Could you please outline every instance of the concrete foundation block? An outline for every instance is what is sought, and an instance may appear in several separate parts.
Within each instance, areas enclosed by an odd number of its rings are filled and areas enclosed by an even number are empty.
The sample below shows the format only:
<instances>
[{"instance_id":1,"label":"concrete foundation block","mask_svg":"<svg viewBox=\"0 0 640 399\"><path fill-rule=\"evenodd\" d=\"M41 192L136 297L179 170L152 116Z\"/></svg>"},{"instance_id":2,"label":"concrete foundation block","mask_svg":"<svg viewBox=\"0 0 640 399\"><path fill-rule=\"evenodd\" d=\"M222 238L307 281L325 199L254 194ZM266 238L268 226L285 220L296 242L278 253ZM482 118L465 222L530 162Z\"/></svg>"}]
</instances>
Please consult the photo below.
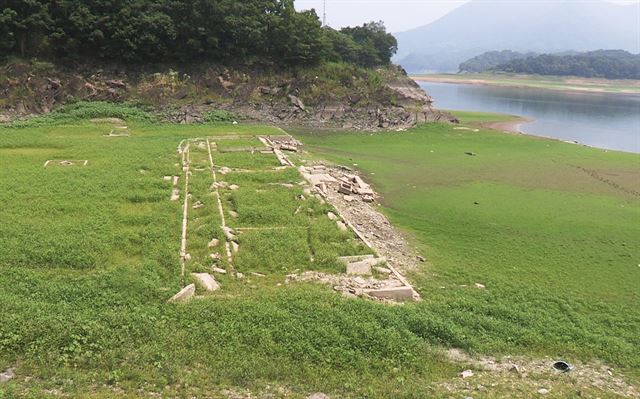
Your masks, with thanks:
<instances>
[{"instance_id":1,"label":"concrete foundation block","mask_svg":"<svg viewBox=\"0 0 640 399\"><path fill-rule=\"evenodd\" d=\"M404 301L413 300L413 290L409 287L404 286L402 287L388 288L373 290L368 290L364 292L371 297L382 299L387 299L391 300Z\"/></svg>"}]
</instances>

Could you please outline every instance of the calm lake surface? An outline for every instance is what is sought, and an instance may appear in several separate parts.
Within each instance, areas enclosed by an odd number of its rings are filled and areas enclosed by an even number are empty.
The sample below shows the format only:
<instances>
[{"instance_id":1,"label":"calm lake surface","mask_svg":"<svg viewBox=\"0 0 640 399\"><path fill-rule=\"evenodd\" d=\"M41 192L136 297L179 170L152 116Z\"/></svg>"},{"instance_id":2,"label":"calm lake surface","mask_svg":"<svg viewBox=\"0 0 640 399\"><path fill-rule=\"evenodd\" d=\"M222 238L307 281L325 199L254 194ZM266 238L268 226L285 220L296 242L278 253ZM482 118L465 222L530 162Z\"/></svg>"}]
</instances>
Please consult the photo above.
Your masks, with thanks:
<instances>
[{"instance_id":1,"label":"calm lake surface","mask_svg":"<svg viewBox=\"0 0 640 399\"><path fill-rule=\"evenodd\" d=\"M535 121L521 125L521 131L529 134L579 142L594 147L640 153L640 95L625 95L555 91L538 89L483 86L479 85L419 82L422 88L434 98L436 108L451 110L493 112L527 117Z\"/></svg>"}]
</instances>

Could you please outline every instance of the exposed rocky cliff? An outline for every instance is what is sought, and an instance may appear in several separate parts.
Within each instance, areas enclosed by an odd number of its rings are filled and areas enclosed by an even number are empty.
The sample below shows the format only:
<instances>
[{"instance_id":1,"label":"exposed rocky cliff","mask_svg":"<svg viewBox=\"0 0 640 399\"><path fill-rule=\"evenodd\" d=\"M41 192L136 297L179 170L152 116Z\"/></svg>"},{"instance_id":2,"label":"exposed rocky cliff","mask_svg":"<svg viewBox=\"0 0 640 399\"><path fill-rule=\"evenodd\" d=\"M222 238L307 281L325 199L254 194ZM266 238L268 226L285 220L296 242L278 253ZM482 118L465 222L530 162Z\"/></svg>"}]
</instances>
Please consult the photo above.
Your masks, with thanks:
<instances>
[{"instance_id":1,"label":"exposed rocky cliff","mask_svg":"<svg viewBox=\"0 0 640 399\"><path fill-rule=\"evenodd\" d=\"M374 71L342 66L284 73L246 68L227 68L220 66L203 66L179 72L169 69L159 71L83 67L67 68L33 62L8 64L0 69L0 121L50 112L60 105L77 101L134 101L152 106L164 119L179 123L197 123L203 121L207 112L214 110L229 110L241 120L335 128L366 129L382 129L405 128L421 122L440 121L456 121L451 115L432 108L431 98L399 68L387 68Z\"/></svg>"}]
</instances>

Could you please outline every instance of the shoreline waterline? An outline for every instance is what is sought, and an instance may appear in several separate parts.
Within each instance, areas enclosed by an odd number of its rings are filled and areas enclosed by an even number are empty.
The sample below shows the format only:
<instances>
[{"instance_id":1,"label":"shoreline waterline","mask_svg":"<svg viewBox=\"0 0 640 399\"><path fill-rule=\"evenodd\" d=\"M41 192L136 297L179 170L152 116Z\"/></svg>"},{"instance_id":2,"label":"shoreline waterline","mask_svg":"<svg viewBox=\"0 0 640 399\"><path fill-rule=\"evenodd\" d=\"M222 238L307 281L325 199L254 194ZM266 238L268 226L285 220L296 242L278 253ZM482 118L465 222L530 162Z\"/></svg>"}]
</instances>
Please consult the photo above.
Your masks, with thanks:
<instances>
[{"instance_id":1,"label":"shoreline waterline","mask_svg":"<svg viewBox=\"0 0 640 399\"><path fill-rule=\"evenodd\" d=\"M624 96L640 96L640 85L637 90L623 89L615 90L605 87L598 87L572 86L566 82L540 81L528 80L524 77L500 76L491 77L485 76L479 77L460 75L437 75L409 75L409 77L418 83L468 84L469 85L512 88L527 89L535 89L568 93L593 94L610 94ZM518 82L508 81L499 81L500 78L522 80ZM556 87L547 85L553 83L562 84L563 86ZM587 78L583 79L588 82Z\"/></svg>"},{"instance_id":2,"label":"shoreline waterline","mask_svg":"<svg viewBox=\"0 0 640 399\"><path fill-rule=\"evenodd\" d=\"M584 144L596 148L634 153L640 153L640 96L623 96L606 93L587 95L529 88L492 87L460 83L452 84L425 82L418 83L434 100L434 107L445 110L488 113L499 115L493 124L489 118L477 121L476 126L483 122L483 127L540 137L553 138L565 142Z\"/></svg>"}]
</instances>

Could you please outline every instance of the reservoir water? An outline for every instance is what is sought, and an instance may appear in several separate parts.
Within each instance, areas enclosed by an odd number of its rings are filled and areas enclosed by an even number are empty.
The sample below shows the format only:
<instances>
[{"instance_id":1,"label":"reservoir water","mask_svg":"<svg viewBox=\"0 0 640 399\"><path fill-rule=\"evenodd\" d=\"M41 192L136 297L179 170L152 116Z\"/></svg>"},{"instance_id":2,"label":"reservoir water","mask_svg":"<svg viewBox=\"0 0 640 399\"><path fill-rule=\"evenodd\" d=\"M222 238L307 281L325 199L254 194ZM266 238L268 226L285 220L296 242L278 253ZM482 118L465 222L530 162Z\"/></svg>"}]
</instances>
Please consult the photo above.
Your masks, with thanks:
<instances>
[{"instance_id":1,"label":"reservoir water","mask_svg":"<svg viewBox=\"0 0 640 399\"><path fill-rule=\"evenodd\" d=\"M528 134L555 138L568 141L576 141L594 147L640 153L640 95L626 95L557 91L528 88L517 88L445 83L419 82L421 86L434 100L435 107L440 109L491 112L523 116L534 121L522 125L520 129Z\"/></svg>"}]
</instances>

